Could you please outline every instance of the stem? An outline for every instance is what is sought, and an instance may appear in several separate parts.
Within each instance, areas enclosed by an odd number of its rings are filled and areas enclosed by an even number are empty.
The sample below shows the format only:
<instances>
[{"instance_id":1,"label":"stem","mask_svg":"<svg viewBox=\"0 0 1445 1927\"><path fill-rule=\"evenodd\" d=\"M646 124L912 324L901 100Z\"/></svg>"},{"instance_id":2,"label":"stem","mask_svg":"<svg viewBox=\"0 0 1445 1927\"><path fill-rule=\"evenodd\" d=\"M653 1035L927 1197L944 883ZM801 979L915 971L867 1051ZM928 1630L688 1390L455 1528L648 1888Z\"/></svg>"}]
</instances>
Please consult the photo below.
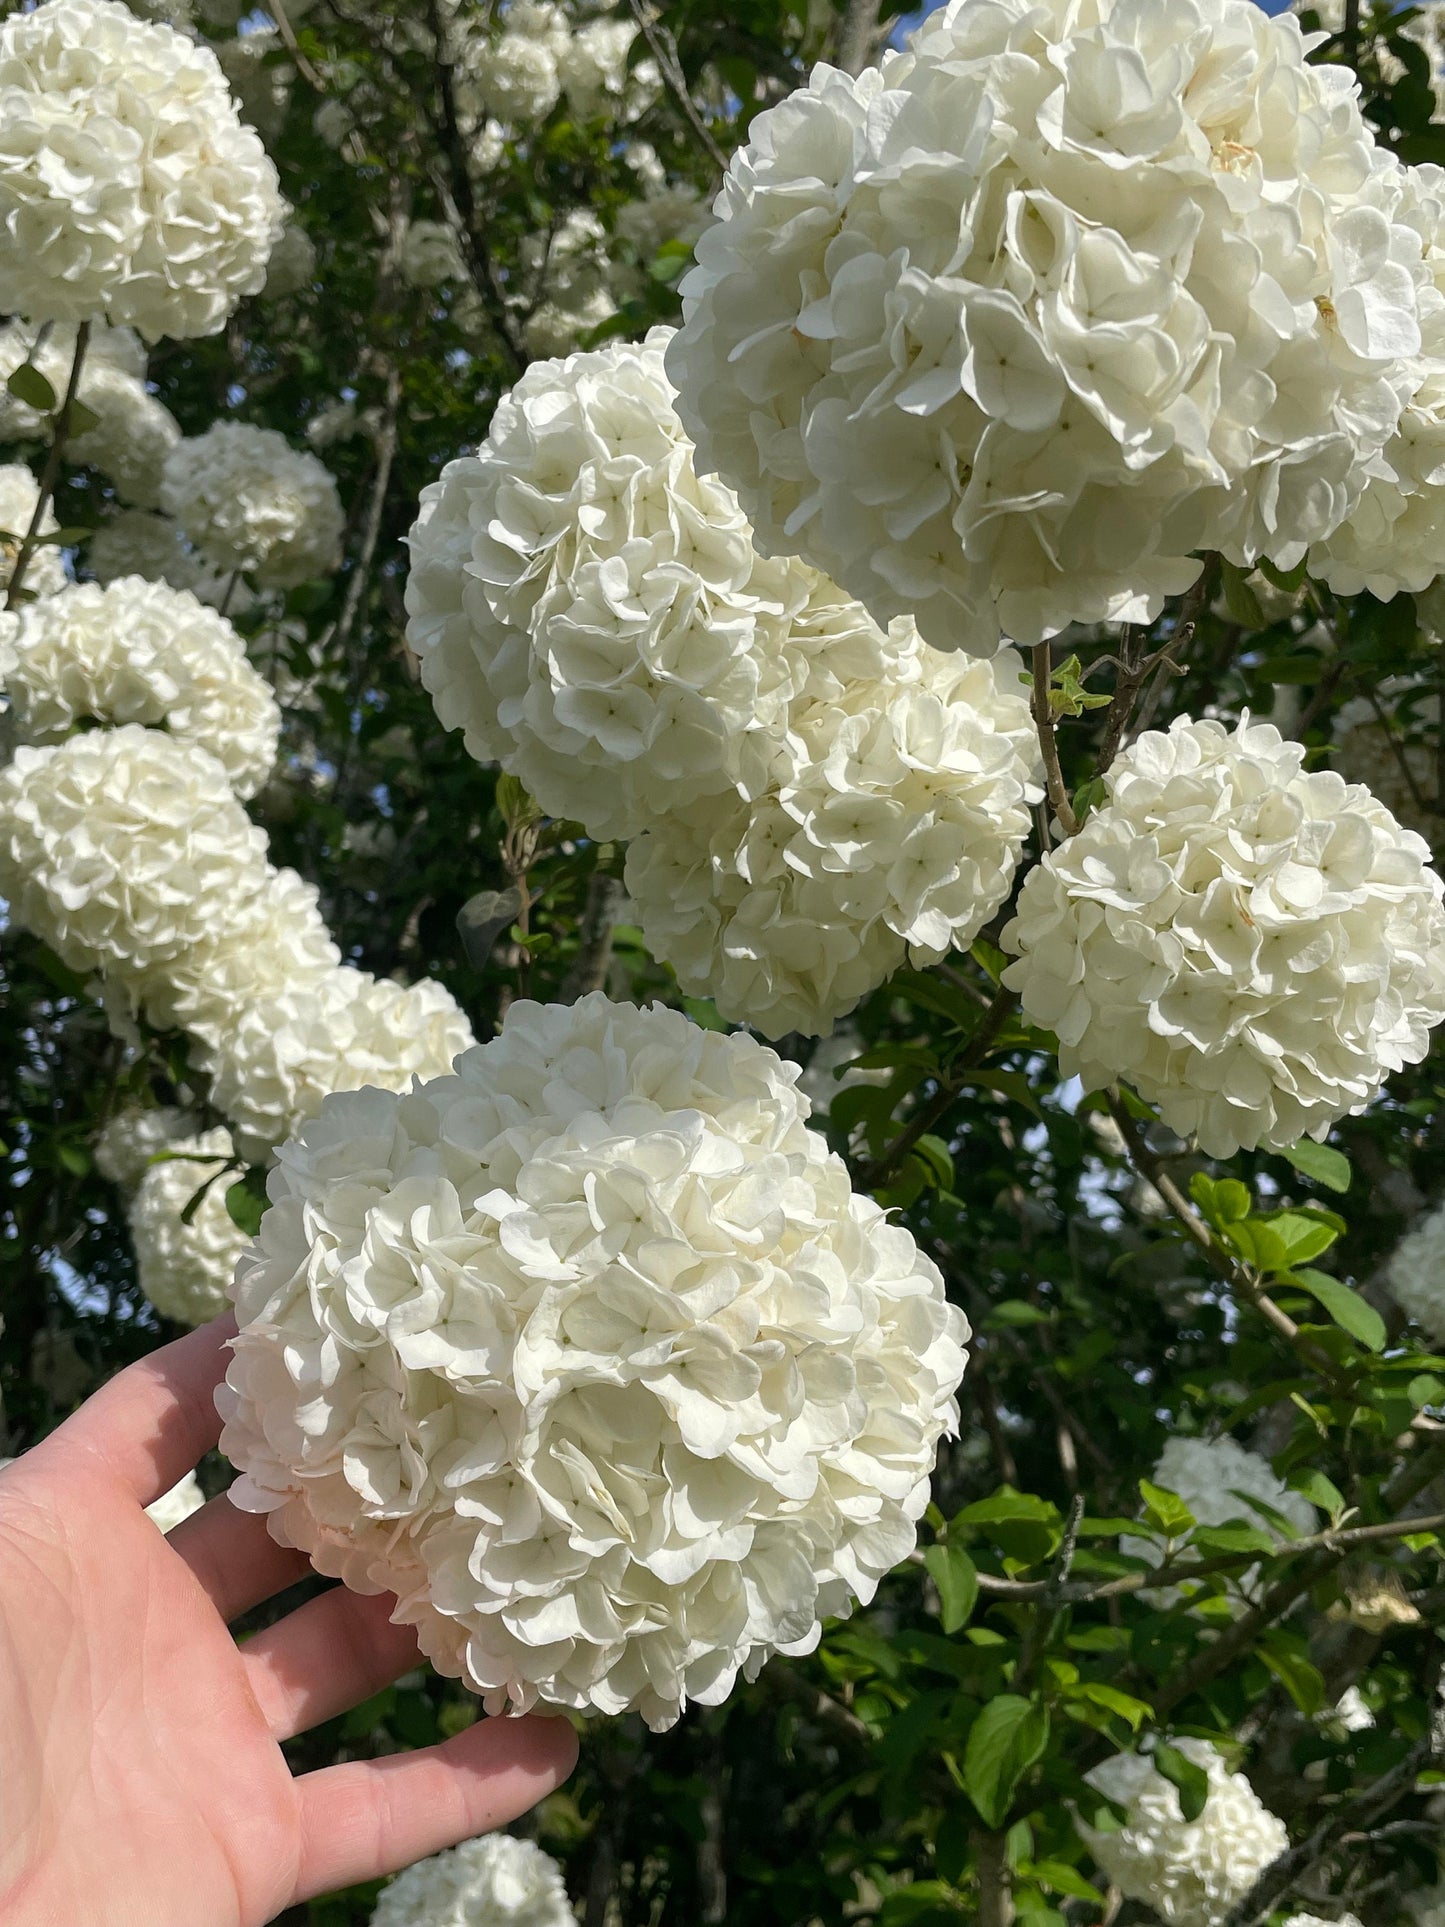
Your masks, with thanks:
<instances>
[{"instance_id":1,"label":"stem","mask_svg":"<svg viewBox=\"0 0 1445 1927\"><path fill-rule=\"evenodd\" d=\"M16 557L10 577L5 607L8 611L18 605L24 580L32 555L39 544L44 516L52 500L70 430L91 329L90 321L78 324L71 368L64 401L55 418L52 438L40 480L38 496L29 526Z\"/></svg>"},{"instance_id":2,"label":"stem","mask_svg":"<svg viewBox=\"0 0 1445 1927\"><path fill-rule=\"evenodd\" d=\"M879 15L879 0L848 0L847 8L838 30L834 63L845 72L856 77L875 59L878 44L883 36Z\"/></svg>"},{"instance_id":3,"label":"stem","mask_svg":"<svg viewBox=\"0 0 1445 1927\"><path fill-rule=\"evenodd\" d=\"M630 0L630 9L656 61L665 83L707 156L720 173L727 171L727 157L708 126L690 92L679 58L675 39L668 28L652 15L644 0Z\"/></svg>"},{"instance_id":4,"label":"stem","mask_svg":"<svg viewBox=\"0 0 1445 1927\"><path fill-rule=\"evenodd\" d=\"M1116 658L1119 672L1114 694L1105 718L1104 733L1094 776L1102 777L1112 765L1127 734L1139 694L1155 670L1166 666L1177 675L1185 672L1173 659L1173 650L1189 647L1199 618L1213 594L1218 558L1213 552L1205 557L1198 577L1182 601L1173 632L1167 644L1142 657L1136 654L1131 633L1127 631L1120 657Z\"/></svg>"},{"instance_id":5,"label":"stem","mask_svg":"<svg viewBox=\"0 0 1445 1927\"><path fill-rule=\"evenodd\" d=\"M1005 1836L1000 1833L977 1830L971 1837L979 1886L978 1927L1012 1927L1016 1917L1012 1894L1011 1873L1007 1860Z\"/></svg>"},{"instance_id":6,"label":"stem","mask_svg":"<svg viewBox=\"0 0 1445 1927\"><path fill-rule=\"evenodd\" d=\"M829 1731L835 1738L852 1746L869 1744L872 1738L868 1727L842 1703L810 1683L794 1670L786 1659L777 1663L768 1665L761 1674L759 1683L772 1698L793 1704Z\"/></svg>"},{"instance_id":7,"label":"stem","mask_svg":"<svg viewBox=\"0 0 1445 1927\"><path fill-rule=\"evenodd\" d=\"M1017 1005L1015 992L998 989L964 1048L932 1096L918 1110L881 1157L863 1166L857 1175L858 1185L870 1189L888 1180L900 1166L915 1144L939 1122L968 1082L968 1073L979 1065Z\"/></svg>"},{"instance_id":8,"label":"stem","mask_svg":"<svg viewBox=\"0 0 1445 1927\"><path fill-rule=\"evenodd\" d=\"M559 990L558 1001L565 1004L574 1003L584 996L604 987L612 952L613 933L624 901L623 885L614 877L601 870L594 872L589 882L586 901L581 922L579 951Z\"/></svg>"},{"instance_id":9,"label":"stem","mask_svg":"<svg viewBox=\"0 0 1445 1927\"><path fill-rule=\"evenodd\" d=\"M1219 1246L1208 1226L1168 1173L1164 1159L1150 1149L1135 1120L1114 1091L1105 1093L1107 1106L1122 1135L1134 1167L1152 1183L1192 1242L1201 1250L1215 1272L1237 1297L1252 1306L1308 1366L1337 1388L1348 1384L1330 1356L1301 1333L1300 1328L1270 1297L1258 1280Z\"/></svg>"},{"instance_id":10,"label":"stem","mask_svg":"<svg viewBox=\"0 0 1445 1927\"><path fill-rule=\"evenodd\" d=\"M1044 765L1048 798L1055 817L1066 836L1074 834L1078 824L1063 776L1058 752L1055 723L1050 701L1052 670L1051 644L1043 642L1032 649L1032 677L1031 708L1039 738Z\"/></svg>"},{"instance_id":11,"label":"stem","mask_svg":"<svg viewBox=\"0 0 1445 1927\"><path fill-rule=\"evenodd\" d=\"M1361 0L1345 0L1342 36L1342 49L1346 63L1353 69L1357 69L1360 49L1360 23L1362 7Z\"/></svg>"},{"instance_id":12,"label":"stem","mask_svg":"<svg viewBox=\"0 0 1445 1927\"><path fill-rule=\"evenodd\" d=\"M386 375L386 393L383 416L375 442L376 464L363 527L361 544L353 572L347 584L341 612L332 637L327 642L344 657L369 578L379 539L387 491L398 442L398 419L401 396L401 377L394 363L388 363Z\"/></svg>"}]
</instances>

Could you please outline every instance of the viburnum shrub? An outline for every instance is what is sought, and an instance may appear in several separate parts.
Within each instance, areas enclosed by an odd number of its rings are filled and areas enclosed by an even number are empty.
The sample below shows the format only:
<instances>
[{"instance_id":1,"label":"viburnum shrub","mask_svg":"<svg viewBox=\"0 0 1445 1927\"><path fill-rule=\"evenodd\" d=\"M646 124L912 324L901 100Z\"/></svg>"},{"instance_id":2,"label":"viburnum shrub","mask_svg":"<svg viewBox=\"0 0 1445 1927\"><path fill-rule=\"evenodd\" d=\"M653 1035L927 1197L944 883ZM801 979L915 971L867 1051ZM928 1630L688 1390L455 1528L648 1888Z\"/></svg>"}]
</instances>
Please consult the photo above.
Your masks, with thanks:
<instances>
[{"instance_id":1,"label":"viburnum shrub","mask_svg":"<svg viewBox=\"0 0 1445 1927\"><path fill-rule=\"evenodd\" d=\"M0 1455L24 1451L118 1366L230 1305L223 1450L156 1508L163 1530L223 1491L324 1576L387 1599L428 1662L290 1746L300 1770L435 1745L480 1718L540 1706L581 1729L579 1773L531 1819L313 1905L314 1927L666 1927L669 1922L886 1927L1429 1927L1442 1913L1445 1290L1442 836L1445 832L1445 59L1439 7L1325 4L1274 17L1251 0L953 0L903 22L866 2L453 0L434 7L45 0L0 22L0 999Z\"/></svg>"}]
</instances>

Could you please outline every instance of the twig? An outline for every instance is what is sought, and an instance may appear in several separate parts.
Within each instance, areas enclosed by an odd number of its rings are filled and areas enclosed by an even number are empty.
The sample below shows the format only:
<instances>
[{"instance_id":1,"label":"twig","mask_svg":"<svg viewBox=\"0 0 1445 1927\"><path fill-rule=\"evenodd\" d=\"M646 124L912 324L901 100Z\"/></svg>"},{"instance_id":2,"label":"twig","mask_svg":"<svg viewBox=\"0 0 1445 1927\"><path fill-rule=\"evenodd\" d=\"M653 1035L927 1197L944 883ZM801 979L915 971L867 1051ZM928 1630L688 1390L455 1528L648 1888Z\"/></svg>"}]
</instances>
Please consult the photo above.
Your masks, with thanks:
<instances>
[{"instance_id":1,"label":"twig","mask_svg":"<svg viewBox=\"0 0 1445 1927\"><path fill-rule=\"evenodd\" d=\"M283 42L302 77L313 90L324 95L328 90L325 81L299 46L293 25L289 19L283 0L267 0L267 11L275 22Z\"/></svg>"},{"instance_id":2,"label":"twig","mask_svg":"<svg viewBox=\"0 0 1445 1927\"><path fill-rule=\"evenodd\" d=\"M866 1724L837 1700L805 1679L784 1660L765 1667L758 1682L775 1700L788 1702L798 1707L837 1738L853 1746L870 1744L872 1736Z\"/></svg>"},{"instance_id":3,"label":"twig","mask_svg":"<svg viewBox=\"0 0 1445 1927\"><path fill-rule=\"evenodd\" d=\"M487 310L499 340L516 373L524 371L528 358L524 345L517 336L503 290L481 231L471 173L456 102L454 69L446 53L446 32L438 0L428 0L428 14L436 51L437 90L441 108L441 125L436 130L446 157L446 169L438 163L428 169L446 215L465 251L473 283Z\"/></svg>"},{"instance_id":4,"label":"twig","mask_svg":"<svg viewBox=\"0 0 1445 1927\"><path fill-rule=\"evenodd\" d=\"M382 418L375 439L375 470L362 528L362 537L354 568L346 587L342 608L332 634L325 639L325 645L344 657L370 575L380 535L387 491L398 443L398 421L402 389L401 378L395 363L387 364L386 389Z\"/></svg>"},{"instance_id":5,"label":"twig","mask_svg":"<svg viewBox=\"0 0 1445 1927\"><path fill-rule=\"evenodd\" d=\"M1169 1562L1148 1571L1122 1575L1095 1585L1063 1586L1056 1595L1058 1605L1080 1605L1129 1595L1138 1591L1180 1585L1235 1568L1248 1569L1263 1557L1290 1558L1326 1551L1342 1556L1362 1546L1387 1542L1416 1532L1440 1530L1445 1524L1445 1512L1354 1528L1322 1532L1300 1540L1282 1541L1273 1554L1263 1555L1257 1550L1244 1553L1221 1554L1205 1560ZM1049 1594L1054 1580L1018 1581L980 1571L977 1576L980 1590L1002 1599L1017 1600L1043 1599Z\"/></svg>"},{"instance_id":6,"label":"twig","mask_svg":"<svg viewBox=\"0 0 1445 1927\"><path fill-rule=\"evenodd\" d=\"M91 330L90 321L78 324L70 373L64 400L54 419L52 438L40 479L37 498L29 526L16 556L10 577L5 606L7 610L16 607L20 600L24 579L32 556L40 541L44 517L53 497L69 435Z\"/></svg>"},{"instance_id":7,"label":"twig","mask_svg":"<svg viewBox=\"0 0 1445 1927\"><path fill-rule=\"evenodd\" d=\"M580 925L580 949L559 990L558 1002L572 1005L585 995L604 987L612 952L613 933L624 901L624 889L618 879L598 869L589 880L586 901Z\"/></svg>"},{"instance_id":8,"label":"twig","mask_svg":"<svg viewBox=\"0 0 1445 1927\"><path fill-rule=\"evenodd\" d=\"M631 11L657 64L666 85L706 154L719 172L725 172L728 164L727 157L712 133L693 98L680 62L676 42L670 31L650 10L645 0L629 0Z\"/></svg>"},{"instance_id":9,"label":"twig","mask_svg":"<svg viewBox=\"0 0 1445 1927\"><path fill-rule=\"evenodd\" d=\"M870 1189L889 1180L919 1140L938 1123L967 1084L969 1074L981 1062L1016 1007L1018 998L1012 991L999 989L982 1015L975 1030L930 1099L925 1101L881 1156L860 1167L855 1179L862 1188Z\"/></svg>"},{"instance_id":10,"label":"twig","mask_svg":"<svg viewBox=\"0 0 1445 1927\"><path fill-rule=\"evenodd\" d=\"M1048 799L1054 815L1065 835L1071 835L1077 830L1078 824L1063 776L1058 751L1055 720L1050 701L1052 674L1052 653L1050 643L1043 642L1032 649L1032 675L1031 708L1039 739L1044 765Z\"/></svg>"},{"instance_id":11,"label":"twig","mask_svg":"<svg viewBox=\"0 0 1445 1927\"><path fill-rule=\"evenodd\" d=\"M1083 1495L1074 1495L1059 1548L1054 1558L1052 1569L1037 1598L1037 1604L1022 1642L1011 1691L1021 1694L1026 1692L1029 1680L1043 1652L1067 1593L1069 1575L1077 1549L1079 1533L1085 1509Z\"/></svg>"},{"instance_id":12,"label":"twig","mask_svg":"<svg viewBox=\"0 0 1445 1927\"><path fill-rule=\"evenodd\" d=\"M1140 691L1157 668L1166 667L1176 676L1184 673L1183 667L1174 660L1173 651L1189 647L1200 616L1212 597L1218 559L1213 553L1206 556L1199 576L1184 597L1169 642L1145 656L1136 658L1131 642L1126 640L1122 658L1116 658L1118 673L1114 695L1106 714L1101 748L1095 771L1096 778L1104 775L1114 762L1127 732Z\"/></svg>"},{"instance_id":13,"label":"twig","mask_svg":"<svg viewBox=\"0 0 1445 1927\"><path fill-rule=\"evenodd\" d=\"M877 47L886 34L879 20L879 0L848 0L847 8L838 30L834 60L835 64L845 72L856 77L876 58Z\"/></svg>"},{"instance_id":14,"label":"twig","mask_svg":"<svg viewBox=\"0 0 1445 1927\"><path fill-rule=\"evenodd\" d=\"M1341 41L1346 64L1357 70L1359 56L1361 0L1345 0Z\"/></svg>"},{"instance_id":15,"label":"twig","mask_svg":"<svg viewBox=\"0 0 1445 1927\"><path fill-rule=\"evenodd\" d=\"M1246 1267L1231 1258L1217 1242L1206 1223L1169 1174L1163 1158L1150 1149L1135 1120L1115 1092L1105 1092L1107 1107L1122 1135L1135 1168L1152 1183L1192 1242L1201 1250L1215 1272L1236 1296L1252 1306L1303 1361L1337 1387L1345 1380L1331 1356L1307 1338Z\"/></svg>"},{"instance_id":16,"label":"twig","mask_svg":"<svg viewBox=\"0 0 1445 1927\"><path fill-rule=\"evenodd\" d=\"M979 1887L978 1927L1011 1927L1017 1918L1012 1894L1011 1873L1004 1834L977 1829L970 1835Z\"/></svg>"},{"instance_id":17,"label":"twig","mask_svg":"<svg viewBox=\"0 0 1445 1927\"><path fill-rule=\"evenodd\" d=\"M1395 1766L1371 1784L1340 1804L1300 1845L1278 1857L1261 1874L1243 1901L1229 1913L1225 1927L1253 1927L1267 1919L1274 1907L1314 1865L1324 1858L1341 1836L1389 1806L1441 1752L1443 1738L1436 1724Z\"/></svg>"}]
</instances>

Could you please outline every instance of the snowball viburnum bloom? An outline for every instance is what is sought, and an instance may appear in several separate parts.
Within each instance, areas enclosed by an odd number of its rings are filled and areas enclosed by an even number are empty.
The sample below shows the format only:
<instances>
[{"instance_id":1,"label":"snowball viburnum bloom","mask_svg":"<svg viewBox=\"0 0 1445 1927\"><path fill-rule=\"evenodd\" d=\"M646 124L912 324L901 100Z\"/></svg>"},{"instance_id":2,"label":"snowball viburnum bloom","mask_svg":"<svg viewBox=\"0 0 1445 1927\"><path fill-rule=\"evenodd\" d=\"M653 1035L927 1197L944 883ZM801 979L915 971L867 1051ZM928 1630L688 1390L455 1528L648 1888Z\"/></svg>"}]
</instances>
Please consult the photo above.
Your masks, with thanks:
<instances>
[{"instance_id":1,"label":"snowball viburnum bloom","mask_svg":"<svg viewBox=\"0 0 1445 1927\"><path fill-rule=\"evenodd\" d=\"M1421 593L1445 570L1445 332L1445 170L1430 164L1406 169L1401 183L1390 182L1389 214L1417 237L1419 297L1423 339L1419 354L1407 362L1407 403L1395 433L1371 467L1360 499L1342 525L1310 550L1309 569L1341 594L1353 595L1365 590L1386 601L1401 589Z\"/></svg>"},{"instance_id":2,"label":"snowball viburnum bloom","mask_svg":"<svg viewBox=\"0 0 1445 1927\"><path fill-rule=\"evenodd\" d=\"M188 548L177 523L168 517L142 510L126 509L103 522L91 538L85 552L85 566L98 581L106 585L123 576L137 576L187 591L214 608L225 601L232 612L237 612L248 600L243 590L227 595L231 579Z\"/></svg>"},{"instance_id":3,"label":"snowball viburnum bloom","mask_svg":"<svg viewBox=\"0 0 1445 1927\"><path fill-rule=\"evenodd\" d=\"M1149 1477L1154 1484L1179 1496L1199 1524L1207 1527L1239 1522L1273 1531L1268 1514L1280 1514L1300 1537L1316 1532L1320 1519L1315 1507L1299 1493L1288 1489L1274 1472L1268 1461L1227 1436L1211 1439L1177 1436L1170 1438ZM1155 1541L1125 1535L1120 1542L1120 1551L1159 1564L1163 1552ZM1258 1568L1251 1568L1232 1582L1246 1590ZM1171 1601L1181 1596L1178 1588L1164 1588L1163 1596ZM1259 1500L1266 1510L1260 1514L1249 1501Z\"/></svg>"},{"instance_id":4,"label":"snowball viburnum bloom","mask_svg":"<svg viewBox=\"0 0 1445 1927\"><path fill-rule=\"evenodd\" d=\"M407 1868L384 1888L372 1913L370 1927L576 1927L561 1868L534 1842L500 1832L470 1840Z\"/></svg>"},{"instance_id":5,"label":"snowball viburnum bloom","mask_svg":"<svg viewBox=\"0 0 1445 1927\"><path fill-rule=\"evenodd\" d=\"M456 1056L474 1044L471 1028L449 992L429 978L407 986L344 965L282 986L270 994L236 1005L218 1021L201 1005L193 1028L202 1043L196 1054L197 1066L211 1076L211 1100L229 1119L237 1147L247 1158L260 1159L315 1114L327 1094L372 1085L389 1092L407 1088L414 1077L435 1077L449 1071Z\"/></svg>"},{"instance_id":6,"label":"snowball viburnum bloom","mask_svg":"<svg viewBox=\"0 0 1445 1927\"><path fill-rule=\"evenodd\" d=\"M936 652L895 623L886 675L864 678L792 707L786 729L754 738L743 755L736 796L675 806L629 847L625 880L651 953L673 966L684 990L714 999L721 1014L777 1037L791 1030L816 1035L909 960L922 967L969 943L1007 896L1030 824L1029 804L1041 794L1038 744L1017 655L1008 650L991 662Z\"/></svg>"},{"instance_id":7,"label":"snowball viburnum bloom","mask_svg":"<svg viewBox=\"0 0 1445 1927\"><path fill-rule=\"evenodd\" d=\"M55 748L21 747L0 775L0 887L17 922L49 945L73 970L105 970L133 983L191 949L262 886L267 871L264 833L250 823L221 765L205 751L136 725L84 733Z\"/></svg>"},{"instance_id":8,"label":"snowball viburnum bloom","mask_svg":"<svg viewBox=\"0 0 1445 1927\"><path fill-rule=\"evenodd\" d=\"M229 1288L237 1260L250 1239L233 1221L226 1206L226 1191L238 1174L226 1168L234 1150L230 1136L223 1128L168 1144L168 1155L146 1169L128 1205L127 1218L136 1256L138 1281L144 1294L163 1316L194 1327L207 1322L227 1309ZM201 1187L206 1191L188 1224L182 1216Z\"/></svg>"},{"instance_id":9,"label":"snowball viburnum bloom","mask_svg":"<svg viewBox=\"0 0 1445 1927\"><path fill-rule=\"evenodd\" d=\"M39 500L39 486L30 469L21 464L0 464L0 589L7 588L22 544ZM62 556L56 547L48 544L33 549L26 567L24 586L41 596L50 595L64 587L68 581ZM39 527L42 535L54 534L59 526L48 504ZM4 658L4 648L0 643L0 663Z\"/></svg>"},{"instance_id":10,"label":"snowball viburnum bloom","mask_svg":"<svg viewBox=\"0 0 1445 1927\"><path fill-rule=\"evenodd\" d=\"M276 171L256 133L242 124L214 52L181 32L140 21L120 0L47 0L33 11L12 13L0 26L0 277L8 310L33 323L101 319L133 324L148 339L209 335L221 328L242 297L258 291L284 215Z\"/></svg>"},{"instance_id":11,"label":"snowball viburnum bloom","mask_svg":"<svg viewBox=\"0 0 1445 1927\"><path fill-rule=\"evenodd\" d=\"M1128 1897L1147 1903L1169 1927L1223 1927L1232 1908L1246 1896L1260 1872L1289 1847L1286 1825L1264 1807L1243 1774L1231 1773L1218 1750L1206 1741L1185 1736L1170 1742L1207 1773L1210 1791L1203 1811L1192 1823L1183 1820L1178 1791L1143 1755L1122 1753L1093 1768L1084 1778L1099 1792L1125 1809L1128 1818L1123 1830L1105 1832L1079 1821L1079 1830L1106 1877Z\"/></svg>"},{"instance_id":12,"label":"snowball viburnum bloom","mask_svg":"<svg viewBox=\"0 0 1445 1927\"><path fill-rule=\"evenodd\" d=\"M1033 642L1076 620L1147 620L1197 577L1199 549L1290 565L1347 517L1407 398L1406 358L1420 355L1419 239L1399 213L1401 164L1374 146L1346 69L1308 63L1299 25L1239 0L949 0L898 53L854 79L820 62L803 90L755 119L732 162L683 289L685 321L668 360L701 461L736 488L766 550L802 553L887 620L907 611L937 647L971 646L1000 632Z\"/></svg>"},{"instance_id":13,"label":"snowball viburnum bloom","mask_svg":"<svg viewBox=\"0 0 1445 1927\"><path fill-rule=\"evenodd\" d=\"M95 1138L93 1149L94 1163L101 1175L124 1190L131 1190L141 1181L155 1156L180 1139L195 1135L197 1121L188 1113L174 1106L149 1107L129 1106L108 1121Z\"/></svg>"},{"instance_id":14,"label":"snowball viburnum bloom","mask_svg":"<svg viewBox=\"0 0 1445 1927\"><path fill-rule=\"evenodd\" d=\"M1441 881L1428 866L1429 848L1367 792L1331 771L1305 773L1303 748L1247 717L1236 729L1184 717L1164 732L1145 732L1106 774L1107 801L1029 874L1002 942L1019 958L1004 974L1031 1019L1059 1035L1061 1071L1095 1090L1125 1079L1180 1134L1194 1133L1208 1156L1323 1136L1333 1120L1362 1110L1391 1072L1425 1057L1431 1027L1445 1017L1445 924Z\"/></svg>"},{"instance_id":15,"label":"snowball viburnum bloom","mask_svg":"<svg viewBox=\"0 0 1445 1927\"><path fill-rule=\"evenodd\" d=\"M237 1271L238 1334L224 1392L224 1448L243 1472L231 1494L323 1569L361 1590L392 1591L433 1663L483 1694L489 1711L544 1703L640 1713L656 1729L672 1724L688 1700L714 1705L773 1652L811 1652L824 1616L848 1612L913 1547L939 1439L955 1427L967 1324L946 1302L938 1270L872 1200L852 1193L845 1166L808 1127L794 1068L749 1038L699 1030L676 1012L615 1005L596 993L569 1007L513 1003L496 1038L406 1097L369 1090L335 1096L279 1157L258 1243Z\"/></svg>"},{"instance_id":16,"label":"snowball viburnum bloom","mask_svg":"<svg viewBox=\"0 0 1445 1927\"><path fill-rule=\"evenodd\" d=\"M180 429L171 413L144 385L145 350L132 330L119 328L96 330L83 363L78 399L97 419L67 441L67 459L96 467L110 480L122 502L151 508L157 500L162 466L171 447L180 439ZM38 347L35 330L12 324L0 331L0 379L7 380L27 361L47 381L57 399L67 391L75 348L74 329L63 330ZM0 386L0 440L48 440L47 417Z\"/></svg>"},{"instance_id":17,"label":"snowball viburnum bloom","mask_svg":"<svg viewBox=\"0 0 1445 1927\"><path fill-rule=\"evenodd\" d=\"M10 703L17 740L38 745L62 740L81 720L165 726L174 741L204 748L222 765L239 797L254 795L275 765L281 715L267 684L248 662L242 640L229 622L189 593L131 576L104 587L92 584L74 586L0 619L0 648L8 646L9 666L0 673L0 688Z\"/></svg>"},{"instance_id":18,"label":"snowball viburnum bloom","mask_svg":"<svg viewBox=\"0 0 1445 1927\"><path fill-rule=\"evenodd\" d=\"M763 561L732 492L697 476L661 359L669 331L658 329L642 345L619 343L563 361L533 365L499 406L478 456L455 461L422 494L420 518L411 533L408 638L444 726L461 729L472 756L504 763L550 815L580 819L597 836L631 836L675 807L730 790L747 733L776 725L801 693L836 694L848 680L882 675L893 646L858 606L801 563Z\"/></svg>"},{"instance_id":19,"label":"snowball viburnum bloom","mask_svg":"<svg viewBox=\"0 0 1445 1927\"><path fill-rule=\"evenodd\" d=\"M161 483L161 505L206 558L225 569L246 571L263 587L288 587L335 568L345 520L332 474L314 455L293 448L279 432L240 422L219 421L199 437L182 440L166 460Z\"/></svg>"},{"instance_id":20,"label":"snowball viburnum bloom","mask_svg":"<svg viewBox=\"0 0 1445 1927\"><path fill-rule=\"evenodd\" d=\"M466 273L454 231L444 222L417 220L409 223L403 235L398 258L398 271L408 285L420 288L429 288L451 280L464 280Z\"/></svg>"},{"instance_id":21,"label":"snowball viburnum bloom","mask_svg":"<svg viewBox=\"0 0 1445 1927\"><path fill-rule=\"evenodd\" d=\"M1390 1292L1405 1314L1426 1333L1432 1344L1445 1344L1445 1206L1428 1213L1396 1246L1386 1266L1386 1279Z\"/></svg>"}]
</instances>

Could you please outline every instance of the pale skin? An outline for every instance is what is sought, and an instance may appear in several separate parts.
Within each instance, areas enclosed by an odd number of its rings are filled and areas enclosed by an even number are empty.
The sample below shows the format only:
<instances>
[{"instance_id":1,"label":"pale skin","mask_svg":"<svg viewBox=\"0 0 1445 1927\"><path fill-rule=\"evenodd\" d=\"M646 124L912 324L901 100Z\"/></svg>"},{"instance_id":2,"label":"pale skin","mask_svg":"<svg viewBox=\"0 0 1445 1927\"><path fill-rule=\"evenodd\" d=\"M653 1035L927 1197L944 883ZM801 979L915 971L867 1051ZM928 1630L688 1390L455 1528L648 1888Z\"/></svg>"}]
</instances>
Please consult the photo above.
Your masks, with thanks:
<instances>
[{"instance_id":1,"label":"pale skin","mask_svg":"<svg viewBox=\"0 0 1445 1927\"><path fill-rule=\"evenodd\" d=\"M225 1368L229 1317L188 1335L118 1375L42 1443L0 1474L0 1922L20 1927L260 1927L294 1902L382 1875L515 1818L566 1779L576 1761L576 1736L563 1718L484 1719L441 1746L292 1777L279 1743L366 1699L420 1661L413 1633L388 1622L392 1600L329 1590L238 1647L227 1623L308 1571L304 1557L273 1543L262 1521L217 1498L165 1538L141 1509L175 1484L219 1438L212 1393Z\"/></svg>"}]
</instances>

